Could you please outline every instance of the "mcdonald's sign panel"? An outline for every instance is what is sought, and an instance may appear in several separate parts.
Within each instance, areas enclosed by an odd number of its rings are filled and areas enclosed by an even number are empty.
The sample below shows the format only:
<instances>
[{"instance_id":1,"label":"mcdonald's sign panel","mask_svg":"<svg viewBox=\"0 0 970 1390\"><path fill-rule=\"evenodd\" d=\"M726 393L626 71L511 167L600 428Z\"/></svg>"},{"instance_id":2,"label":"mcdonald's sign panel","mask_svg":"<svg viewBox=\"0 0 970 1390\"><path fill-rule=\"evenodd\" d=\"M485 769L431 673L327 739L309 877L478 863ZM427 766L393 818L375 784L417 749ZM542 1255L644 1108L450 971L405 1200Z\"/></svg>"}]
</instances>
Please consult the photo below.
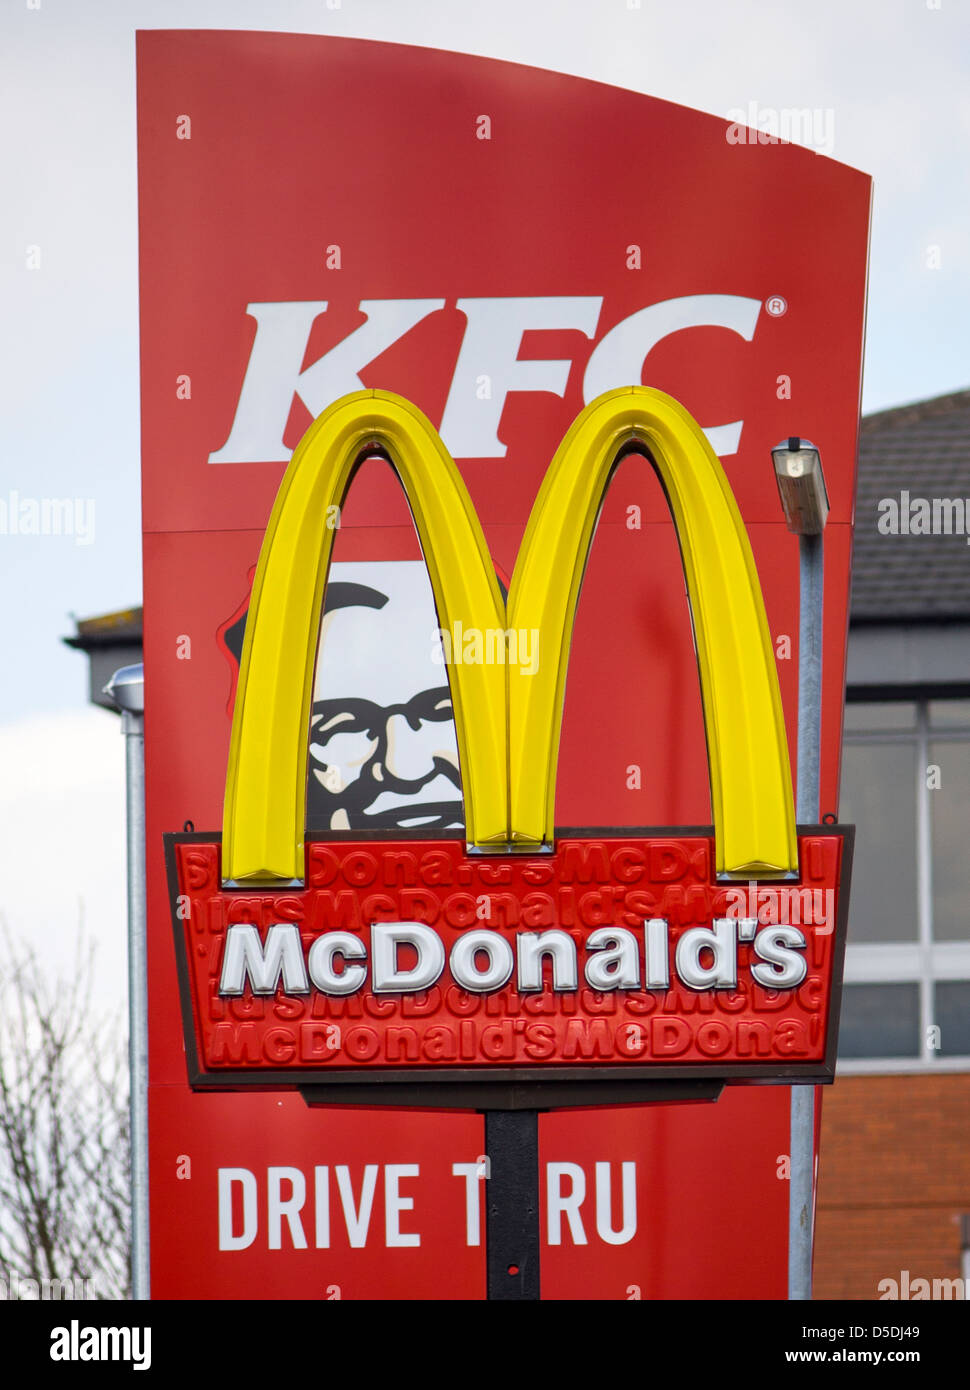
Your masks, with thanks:
<instances>
[{"instance_id":1,"label":"mcdonald's sign panel","mask_svg":"<svg viewBox=\"0 0 970 1390\"><path fill-rule=\"evenodd\" d=\"M742 1082L823 1082L833 1073L852 831L836 819L870 187L868 178L828 158L638 94L490 60L369 42L271 34L155 32L138 35L153 1296L482 1298L485 1294L483 1109L528 1095L540 1116L543 1297L784 1297L786 1275L788 1088ZM797 708L798 550L780 514L768 450L792 433L811 436L824 456L831 509L826 535L821 825L794 825L790 769Z\"/></svg>"},{"instance_id":2,"label":"mcdonald's sign panel","mask_svg":"<svg viewBox=\"0 0 970 1390\"><path fill-rule=\"evenodd\" d=\"M170 840L171 893L194 1085L388 1081L401 1072L436 1086L410 1096L440 1099L455 1079L467 1083L451 1103L481 1100L474 1078L542 1079L545 1102L557 1099L556 1083L596 1067L596 1085L582 1093L588 1103L604 1100L604 1079L715 1075L739 1079L830 1079L834 1062L836 957L844 943L845 832L796 837L787 746L774 656L746 532L719 462L701 429L671 397L641 385L604 394L583 411L555 456L529 520L505 602L464 482L426 417L400 398L377 390L344 397L323 413L294 454L268 525L249 603L228 761L223 842L191 833ZM618 461L633 449L647 451L663 482L680 538L703 691L714 817L713 833L593 834L556 831L554 816L559 730L576 599L602 497ZM431 578L456 725L465 833L432 839L346 830L306 838L307 768L320 615L325 608L334 527L357 465L380 449L409 497ZM702 1015L677 990L707 999L730 990L730 1019ZM228 1016L227 1003L245 997L252 1013L243 1021ZM738 881L771 883L762 893L729 888ZM329 1092L335 1102L358 1094L338 1085ZM482 636L482 651L464 645L468 633Z\"/></svg>"}]
</instances>

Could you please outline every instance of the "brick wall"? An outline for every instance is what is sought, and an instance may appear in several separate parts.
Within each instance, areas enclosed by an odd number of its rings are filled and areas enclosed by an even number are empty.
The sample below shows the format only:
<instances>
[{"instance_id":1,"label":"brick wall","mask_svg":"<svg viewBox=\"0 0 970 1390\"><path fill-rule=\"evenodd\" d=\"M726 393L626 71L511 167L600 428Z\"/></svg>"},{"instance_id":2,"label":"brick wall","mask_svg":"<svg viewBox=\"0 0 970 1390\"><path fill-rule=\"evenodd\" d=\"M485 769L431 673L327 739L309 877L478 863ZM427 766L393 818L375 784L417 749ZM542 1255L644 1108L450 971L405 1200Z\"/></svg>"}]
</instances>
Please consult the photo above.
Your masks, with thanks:
<instances>
[{"instance_id":1,"label":"brick wall","mask_svg":"<svg viewBox=\"0 0 970 1390\"><path fill-rule=\"evenodd\" d=\"M877 1299L879 1281L909 1270L911 1278L954 1278L960 1275L961 1215L970 1212L970 1074L843 1077L823 1091L815 1260L815 1297L821 1299Z\"/></svg>"}]
</instances>

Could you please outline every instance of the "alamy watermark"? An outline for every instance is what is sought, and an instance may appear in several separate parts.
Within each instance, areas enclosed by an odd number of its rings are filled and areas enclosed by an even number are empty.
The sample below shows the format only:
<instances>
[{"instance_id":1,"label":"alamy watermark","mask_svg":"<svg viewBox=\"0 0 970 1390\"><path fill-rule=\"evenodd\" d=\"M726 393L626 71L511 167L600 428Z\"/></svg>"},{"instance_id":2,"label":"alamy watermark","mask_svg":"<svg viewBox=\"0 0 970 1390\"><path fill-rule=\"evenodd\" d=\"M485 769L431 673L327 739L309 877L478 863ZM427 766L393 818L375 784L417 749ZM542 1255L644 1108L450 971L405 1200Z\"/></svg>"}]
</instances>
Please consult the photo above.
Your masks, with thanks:
<instances>
[{"instance_id":1,"label":"alamy watermark","mask_svg":"<svg viewBox=\"0 0 970 1390\"><path fill-rule=\"evenodd\" d=\"M149 1370L151 1366L151 1327L107 1326L81 1326L77 1319L72 1319L69 1325L54 1327L50 1334L50 1359L54 1361L131 1362L133 1371Z\"/></svg>"},{"instance_id":2,"label":"alamy watermark","mask_svg":"<svg viewBox=\"0 0 970 1390\"><path fill-rule=\"evenodd\" d=\"M965 1301L967 1297L967 1283L962 1277L946 1278L928 1278L911 1276L910 1270L901 1270L898 1278L892 1277L880 1280L877 1286L879 1300L905 1301L924 1300Z\"/></svg>"},{"instance_id":3,"label":"alamy watermark","mask_svg":"<svg viewBox=\"0 0 970 1390\"><path fill-rule=\"evenodd\" d=\"M756 101L749 101L747 109L733 108L726 113L726 119L732 123L727 129L725 137L729 144L776 144L782 141L802 145L827 155L833 155L835 115L834 108L783 108L763 107Z\"/></svg>"},{"instance_id":4,"label":"alamy watermark","mask_svg":"<svg viewBox=\"0 0 970 1390\"><path fill-rule=\"evenodd\" d=\"M464 627L460 621L455 621L452 630L435 628L432 633L431 660L438 665L508 665L521 667L524 674L534 675L538 669L539 655L539 629L510 629Z\"/></svg>"},{"instance_id":5,"label":"alamy watermark","mask_svg":"<svg viewBox=\"0 0 970 1390\"><path fill-rule=\"evenodd\" d=\"M884 535L961 535L969 537L967 528L970 521L970 499L935 497L912 497L908 490L901 490L898 496L881 498L876 506L878 511L877 530Z\"/></svg>"},{"instance_id":6,"label":"alamy watermark","mask_svg":"<svg viewBox=\"0 0 970 1390\"><path fill-rule=\"evenodd\" d=\"M750 880L746 887L740 886L727 890L728 905L725 912L726 917L757 921L763 925L812 925L820 928L815 935L828 935L834 930L835 905L834 889L791 888L776 886L767 887Z\"/></svg>"},{"instance_id":7,"label":"alamy watermark","mask_svg":"<svg viewBox=\"0 0 970 1390\"><path fill-rule=\"evenodd\" d=\"M97 1299L95 1280L74 1276L63 1280L54 1278L22 1278L15 1271L7 1278L0 1277L0 1301L93 1300Z\"/></svg>"},{"instance_id":8,"label":"alamy watermark","mask_svg":"<svg viewBox=\"0 0 970 1390\"><path fill-rule=\"evenodd\" d=\"M16 490L11 490L6 497L0 496L0 536L73 536L76 545L91 545L95 535L95 503L93 498L60 498L23 496Z\"/></svg>"}]
</instances>

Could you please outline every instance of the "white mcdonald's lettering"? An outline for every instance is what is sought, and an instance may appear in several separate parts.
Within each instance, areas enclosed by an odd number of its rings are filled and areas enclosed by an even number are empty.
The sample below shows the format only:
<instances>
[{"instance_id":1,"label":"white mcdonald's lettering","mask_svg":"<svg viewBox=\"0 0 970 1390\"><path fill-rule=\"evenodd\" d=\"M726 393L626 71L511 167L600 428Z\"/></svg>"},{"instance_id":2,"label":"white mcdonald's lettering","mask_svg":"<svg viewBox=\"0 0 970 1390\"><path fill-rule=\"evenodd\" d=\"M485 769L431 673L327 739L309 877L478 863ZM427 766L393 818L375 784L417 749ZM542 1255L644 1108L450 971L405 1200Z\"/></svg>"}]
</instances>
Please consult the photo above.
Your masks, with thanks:
<instances>
[{"instance_id":1,"label":"white mcdonald's lettering","mask_svg":"<svg viewBox=\"0 0 970 1390\"><path fill-rule=\"evenodd\" d=\"M417 994L434 986L447 967L454 982L469 993L492 994L510 983L514 969L519 993L543 991L543 960L551 961L551 988L554 993L570 993L578 989L578 951L574 938L560 929L516 934L514 944L492 929L464 931L447 954L443 940L432 927L416 922L375 923L370 930L370 987L373 993ZM361 937L349 932L326 932L315 938L305 959L296 923L280 923L269 926L263 943L254 923L231 924L227 931L219 989L221 996L240 996L248 983L255 995L273 995L281 984L286 995L309 994L311 986L326 995L350 995L366 985L368 949ZM750 919L718 918L708 927L693 927L680 935L673 953L673 971L684 986L693 991L738 989L738 941L751 942L757 962L749 967L753 982L769 989L794 989L804 982L807 974L805 934L793 926L763 926ZM584 982L597 991L641 989L641 940L645 965L643 989L666 991L670 986L670 946L667 920L653 917L640 933L614 926L599 928L585 940ZM401 947L417 957L402 965Z\"/></svg>"},{"instance_id":2,"label":"white mcdonald's lettering","mask_svg":"<svg viewBox=\"0 0 970 1390\"><path fill-rule=\"evenodd\" d=\"M256 925L246 923L230 928L226 942L220 986L220 992L227 995L242 995L247 978L254 995L273 995L281 979L286 993L299 994L310 992L298 928L294 923L273 925L267 933L265 944L261 943Z\"/></svg>"},{"instance_id":3,"label":"white mcdonald's lettering","mask_svg":"<svg viewBox=\"0 0 970 1390\"><path fill-rule=\"evenodd\" d=\"M360 300L364 323L306 367L302 367L314 321L328 310L328 301L256 302L247 304L247 314L257 321L256 335L227 441L207 460L214 464L287 461L292 453L282 442L295 394L315 417L341 396L364 389L359 372L428 317L445 309L446 299ZM523 333L539 330L576 331L594 340L600 319L602 296L458 298L456 305L468 322L454 368L440 432L451 455L457 458L503 458L507 452L497 433L506 400L511 393L548 392L564 397L572 362L519 357ZM583 388L585 404L605 392L641 380L645 361L656 344L675 333L698 327L723 328L751 342L762 301L738 295L701 294L663 300L637 310L601 335L587 360ZM713 450L721 457L733 455L739 448L743 419L704 429Z\"/></svg>"}]
</instances>

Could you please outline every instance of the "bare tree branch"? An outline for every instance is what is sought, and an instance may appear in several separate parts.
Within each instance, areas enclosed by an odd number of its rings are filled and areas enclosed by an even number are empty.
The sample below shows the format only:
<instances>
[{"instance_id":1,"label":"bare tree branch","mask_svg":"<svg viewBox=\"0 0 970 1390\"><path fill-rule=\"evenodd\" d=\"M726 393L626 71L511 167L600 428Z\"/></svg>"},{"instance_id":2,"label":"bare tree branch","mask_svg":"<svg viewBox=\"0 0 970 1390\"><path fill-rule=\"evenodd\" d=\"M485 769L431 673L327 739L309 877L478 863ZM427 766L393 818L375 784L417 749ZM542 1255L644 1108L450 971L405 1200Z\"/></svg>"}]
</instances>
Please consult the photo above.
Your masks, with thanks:
<instances>
[{"instance_id":1,"label":"bare tree branch","mask_svg":"<svg viewBox=\"0 0 970 1390\"><path fill-rule=\"evenodd\" d=\"M33 948L16 940L0 917L0 1277L11 1291L25 1280L91 1281L97 1298L130 1298L128 1074L125 1037L120 1015L99 1016L93 1011L94 952L79 929L74 964L66 976L53 979Z\"/></svg>"}]
</instances>

